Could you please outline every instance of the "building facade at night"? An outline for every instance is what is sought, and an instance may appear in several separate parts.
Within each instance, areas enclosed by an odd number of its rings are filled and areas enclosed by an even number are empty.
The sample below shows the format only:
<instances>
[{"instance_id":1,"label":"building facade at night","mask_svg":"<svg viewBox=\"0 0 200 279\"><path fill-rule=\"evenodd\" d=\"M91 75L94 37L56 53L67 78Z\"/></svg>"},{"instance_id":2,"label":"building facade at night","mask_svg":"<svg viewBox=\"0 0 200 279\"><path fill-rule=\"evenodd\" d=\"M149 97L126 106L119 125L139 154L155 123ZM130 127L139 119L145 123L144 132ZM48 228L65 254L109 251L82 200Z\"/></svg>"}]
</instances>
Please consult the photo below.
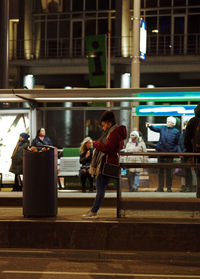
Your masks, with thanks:
<instances>
[{"instance_id":1,"label":"building facade at night","mask_svg":"<svg viewBox=\"0 0 200 279\"><path fill-rule=\"evenodd\" d=\"M108 38L109 30L111 35L110 43L111 65L111 87L122 87L121 78L124 73L130 73L131 67L133 28L133 0L128 0L45 0L10 0L10 45L9 49L10 69L10 87L23 87L24 76L29 75L33 76L35 87L39 86L47 88L62 88L66 86L77 87L89 87L89 75L85 41L85 36L105 34ZM198 86L200 82L199 76L200 34L200 24L198 19L200 14L200 6L196 0L141 0L141 18L147 23L147 51L146 60L141 62L141 79L140 86L145 87L150 84L157 86Z\"/></svg>"},{"instance_id":2,"label":"building facade at night","mask_svg":"<svg viewBox=\"0 0 200 279\"><path fill-rule=\"evenodd\" d=\"M86 40L87 36L105 36L106 54L110 53L111 60L110 67L110 88L131 88L131 65L133 57L133 37L134 0L10 0L9 35L9 88L13 89L24 88L33 89L54 88L90 88L88 57ZM200 23L198 19L200 15L200 6L196 0L141 0L140 17L147 25L147 45L146 60L140 60L140 87L185 87L200 86ZM34 133L32 129L31 137L35 136L36 128L45 127L48 135L52 140L54 145L59 148L71 146L79 146L84 137L89 136L93 139L97 139L101 132L101 127L98 121L102 112L106 107L106 103L94 103L90 102L74 103L68 101L60 103L49 103L37 104L37 110L35 114ZM15 144L14 140L22 130L30 132L30 108L27 104L1 102L0 118L2 130L2 135L0 139L0 157L4 156L1 152L5 152L7 167L11 156L8 152L8 142L10 152ZM128 132L134 128L141 131L146 142L149 138L144 124L147 120L153 123L165 123L165 116L146 116L140 117L133 115L132 108L140 103L134 104L130 102L113 103L118 124L119 123L126 125ZM155 99L154 103L148 103L144 101L140 105L158 105ZM177 128L181 130L181 115L179 117ZM177 104L188 105L188 101L181 102L177 100ZM171 105L169 100L161 105ZM190 101L191 105L196 105L195 101Z\"/></svg>"}]
</instances>

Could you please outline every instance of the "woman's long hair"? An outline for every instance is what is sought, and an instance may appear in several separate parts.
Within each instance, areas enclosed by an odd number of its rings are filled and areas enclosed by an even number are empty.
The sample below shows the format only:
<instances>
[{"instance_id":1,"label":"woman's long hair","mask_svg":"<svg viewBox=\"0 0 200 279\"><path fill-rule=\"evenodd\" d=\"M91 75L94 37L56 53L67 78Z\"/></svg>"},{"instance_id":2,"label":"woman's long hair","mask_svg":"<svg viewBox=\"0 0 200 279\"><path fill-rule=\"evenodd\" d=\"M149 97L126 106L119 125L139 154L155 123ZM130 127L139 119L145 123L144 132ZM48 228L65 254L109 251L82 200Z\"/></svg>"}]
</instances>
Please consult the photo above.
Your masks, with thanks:
<instances>
[{"instance_id":1,"label":"woman's long hair","mask_svg":"<svg viewBox=\"0 0 200 279\"><path fill-rule=\"evenodd\" d=\"M89 137L87 137L81 142L80 151L81 155L83 153L87 150L86 145L86 144L88 141L92 141L93 140Z\"/></svg>"},{"instance_id":2,"label":"woman's long hair","mask_svg":"<svg viewBox=\"0 0 200 279\"><path fill-rule=\"evenodd\" d=\"M46 136L46 132L45 128L42 127L37 130L36 137L40 137L39 136L41 129L44 129L45 130L45 134Z\"/></svg>"}]
</instances>

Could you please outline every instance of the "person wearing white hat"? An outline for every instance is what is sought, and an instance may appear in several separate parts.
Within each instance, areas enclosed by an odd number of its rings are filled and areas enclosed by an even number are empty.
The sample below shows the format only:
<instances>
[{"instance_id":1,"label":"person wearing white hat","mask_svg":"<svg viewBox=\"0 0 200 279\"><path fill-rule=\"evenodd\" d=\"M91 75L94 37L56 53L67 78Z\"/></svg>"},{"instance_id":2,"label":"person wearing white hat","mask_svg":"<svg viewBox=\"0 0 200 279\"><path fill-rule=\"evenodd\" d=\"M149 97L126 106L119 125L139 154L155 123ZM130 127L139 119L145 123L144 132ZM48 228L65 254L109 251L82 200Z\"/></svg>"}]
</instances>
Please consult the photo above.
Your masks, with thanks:
<instances>
[{"instance_id":1,"label":"person wearing white hat","mask_svg":"<svg viewBox=\"0 0 200 279\"><path fill-rule=\"evenodd\" d=\"M151 125L150 123L146 123L146 127L150 129L155 132L160 133L160 138L156 146L156 151L161 152L178 152L178 147L180 132L174 127L176 124L176 118L172 116L168 117L167 118L167 125ZM156 192L163 192L164 190L164 173L165 169L163 168L159 168L158 175L158 186L156 190ZM166 184L167 190L168 192L172 192L172 169L170 168L166 168ZM167 157L161 156L159 157L158 158L158 163L172 163L173 161L173 157Z\"/></svg>"},{"instance_id":2,"label":"person wearing white hat","mask_svg":"<svg viewBox=\"0 0 200 279\"><path fill-rule=\"evenodd\" d=\"M147 152L145 143L144 142L140 136L138 131L133 131L130 133L130 137L125 149L125 152ZM128 180L129 186L129 191L133 192L137 192L138 190L139 183L140 173L142 170L141 168L129 168L127 171ZM128 156L126 162L136 163L140 163L145 161L146 160L146 156Z\"/></svg>"}]
</instances>

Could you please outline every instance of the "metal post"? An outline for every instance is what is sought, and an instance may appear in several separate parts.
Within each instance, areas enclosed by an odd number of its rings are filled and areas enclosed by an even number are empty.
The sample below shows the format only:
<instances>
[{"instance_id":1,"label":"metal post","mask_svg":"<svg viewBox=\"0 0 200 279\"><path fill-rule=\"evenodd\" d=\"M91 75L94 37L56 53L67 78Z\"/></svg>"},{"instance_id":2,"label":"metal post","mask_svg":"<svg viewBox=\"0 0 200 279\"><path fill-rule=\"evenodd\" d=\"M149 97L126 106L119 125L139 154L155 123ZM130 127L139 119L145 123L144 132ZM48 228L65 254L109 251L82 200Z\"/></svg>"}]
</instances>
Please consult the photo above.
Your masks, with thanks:
<instances>
[{"instance_id":1,"label":"metal post","mask_svg":"<svg viewBox=\"0 0 200 279\"><path fill-rule=\"evenodd\" d=\"M133 54L131 66L131 88L139 88L140 86L140 0L134 0L134 8L133 27Z\"/></svg>"},{"instance_id":2,"label":"metal post","mask_svg":"<svg viewBox=\"0 0 200 279\"><path fill-rule=\"evenodd\" d=\"M106 75L107 73L106 80L106 87L109 88L110 88L110 83L111 61L110 57L111 57L110 53L111 49L111 15L109 12L108 19L108 36L107 53L107 70ZM107 102L106 105L108 108L112 106L111 102Z\"/></svg>"},{"instance_id":3,"label":"metal post","mask_svg":"<svg viewBox=\"0 0 200 279\"><path fill-rule=\"evenodd\" d=\"M8 88L8 56L9 30L9 1L7 0L1 0L0 3L0 49L0 88Z\"/></svg>"},{"instance_id":4,"label":"metal post","mask_svg":"<svg viewBox=\"0 0 200 279\"><path fill-rule=\"evenodd\" d=\"M30 108L30 141L33 141L31 140L35 137L37 130L37 110L34 108Z\"/></svg>"},{"instance_id":5,"label":"metal post","mask_svg":"<svg viewBox=\"0 0 200 279\"><path fill-rule=\"evenodd\" d=\"M118 180L117 178L117 218L121 218L121 174Z\"/></svg>"},{"instance_id":6,"label":"metal post","mask_svg":"<svg viewBox=\"0 0 200 279\"><path fill-rule=\"evenodd\" d=\"M131 88L139 88L140 86L140 0L133 0L134 13L133 20L133 53L131 65ZM131 128L138 130L139 128L139 118L135 116L134 123L131 123ZM133 105L131 106L136 106L139 104L135 102L131 104Z\"/></svg>"},{"instance_id":7,"label":"metal post","mask_svg":"<svg viewBox=\"0 0 200 279\"><path fill-rule=\"evenodd\" d=\"M109 12L108 23L108 42L107 57L107 88L110 88L110 82L111 66L111 52L110 54L111 50L111 15Z\"/></svg>"}]
</instances>

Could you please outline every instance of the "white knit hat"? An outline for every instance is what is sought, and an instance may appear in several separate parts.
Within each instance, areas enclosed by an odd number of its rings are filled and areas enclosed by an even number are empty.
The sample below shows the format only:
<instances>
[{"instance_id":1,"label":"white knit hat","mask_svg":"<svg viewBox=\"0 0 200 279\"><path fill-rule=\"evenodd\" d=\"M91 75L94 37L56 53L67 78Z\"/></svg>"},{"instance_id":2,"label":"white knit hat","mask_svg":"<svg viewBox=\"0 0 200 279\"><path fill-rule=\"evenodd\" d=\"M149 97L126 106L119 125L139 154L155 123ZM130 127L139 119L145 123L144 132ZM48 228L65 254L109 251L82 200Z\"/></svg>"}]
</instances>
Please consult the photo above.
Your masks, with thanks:
<instances>
[{"instance_id":1,"label":"white knit hat","mask_svg":"<svg viewBox=\"0 0 200 279\"><path fill-rule=\"evenodd\" d=\"M136 131L132 131L130 134L130 136L136 136L134 137L139 138L139 133Z\"/></svg>"},{"instance_id":2,"label":"white knit hat","mask_svg":"<svg viewBox=\"0 0 200 279\"><path fill-rule=\"evenodd\" d=\"M176 118L172 116L171 116L167 118L167 122L169 122L173 123L174 127L176 124Z\"/></svg>"}]
</instances>

